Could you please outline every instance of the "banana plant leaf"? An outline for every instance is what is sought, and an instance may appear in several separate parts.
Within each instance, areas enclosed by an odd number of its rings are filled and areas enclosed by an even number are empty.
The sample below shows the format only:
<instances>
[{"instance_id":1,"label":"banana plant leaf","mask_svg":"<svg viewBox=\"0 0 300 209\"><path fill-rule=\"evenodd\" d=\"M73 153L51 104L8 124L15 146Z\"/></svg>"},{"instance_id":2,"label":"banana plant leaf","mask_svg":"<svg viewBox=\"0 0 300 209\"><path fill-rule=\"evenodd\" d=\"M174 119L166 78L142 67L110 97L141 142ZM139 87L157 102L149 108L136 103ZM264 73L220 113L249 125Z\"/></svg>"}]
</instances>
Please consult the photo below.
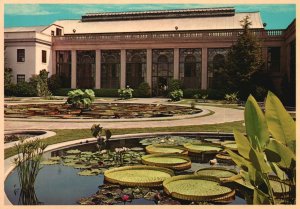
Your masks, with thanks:
<instances>
[{"instance_id":1,"label":"banana plant leaf","mask_svg":"<svg viewBox=\"0 0 300 209\"><path fill-rule=\"evenodd\" d=\"M273 93L269 92L267 97L266 104L266 117L268 126L271 133L274 138L279 141L283 144L287 146L295 153L296 127L295 123L290 114L286 111L284 107L280 101Z\"/></svg>"}]
</instances>

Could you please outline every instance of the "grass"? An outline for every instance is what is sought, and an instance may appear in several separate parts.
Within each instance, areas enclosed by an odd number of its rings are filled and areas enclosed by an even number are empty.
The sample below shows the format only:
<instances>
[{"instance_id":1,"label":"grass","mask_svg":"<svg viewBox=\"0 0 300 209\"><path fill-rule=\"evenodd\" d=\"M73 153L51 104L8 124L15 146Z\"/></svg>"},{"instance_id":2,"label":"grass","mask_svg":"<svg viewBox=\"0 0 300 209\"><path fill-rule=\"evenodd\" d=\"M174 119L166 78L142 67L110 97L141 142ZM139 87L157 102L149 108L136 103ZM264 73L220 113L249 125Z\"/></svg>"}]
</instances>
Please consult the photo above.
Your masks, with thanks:
<instances>
[{"instance_id":1,"label":"grass","mask_svg":"<svg viewBox=\"0 0 300 209\"><path fill-rule=\"evenodd\" d=\"M110 129L113 135L129 134L136 133L141 133L164 132L232 132L233 129L236 129L242 132L245 132L245 128L243 125L244 121L239 121L235 122L230 122L218 124L197 125L191 126L184 126L168 127L146 128L140 128L118 129ZM90 129L66 129L62 130L51 130L57 133L56 135L42 140L48 145L69 141L86 138L90 138L92 137ZM16 149L13 147L4 150L4 155L5 159L17 154Z\"/></svg>"},{"instance_id":2,"label":"grass","mask_svg":"<svg viewBox=\"0 0 300 209\"><path fill-rule=\"evenodd\" d=\"M219 107L226 108L230 108L243 110L245 108L241 106L240 106L237 104L228 104L224 102L226 101L220 100L206 100L206 102L205 103L201 102L203 100L199 99L200 102L196 102L195 105L208 106ZM195 102L195 100L193 99L184 99L177 103L180 104L191 104L191 102Z\"/></svg>"}]
</instances>

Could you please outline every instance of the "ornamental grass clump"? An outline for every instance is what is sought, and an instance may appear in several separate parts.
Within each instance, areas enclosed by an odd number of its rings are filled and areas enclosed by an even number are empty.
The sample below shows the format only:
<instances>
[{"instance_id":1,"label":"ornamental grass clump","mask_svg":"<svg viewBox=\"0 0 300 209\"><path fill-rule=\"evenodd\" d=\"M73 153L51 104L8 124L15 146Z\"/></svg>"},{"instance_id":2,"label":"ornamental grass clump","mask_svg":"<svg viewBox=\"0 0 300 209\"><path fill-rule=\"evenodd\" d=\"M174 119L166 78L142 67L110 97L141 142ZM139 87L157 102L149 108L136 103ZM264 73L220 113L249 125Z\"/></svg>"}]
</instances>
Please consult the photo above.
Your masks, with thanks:
<instances>
[{"instance_id":1,"label":"ornamental grass clump","mask_svg":"<svg viewBox=\"0 0 300 209\"><path fill-rule=\"evenodd\" d=\"M90 89L85 89L87 90L83 91L81 89L77 89L68 92L68 98L66 103L71 105L72 108L79 108L81 109L86 108L90 108L90 107L93 102L95 98L95 96L94 91Z\"/></svg>"},{"instance_id":2,"label":"ornamental grass clump","mask_svg":"<svg viewBox=\"0 0 300 209\"><path fill-rule=\"evenodd\" d=\"M19 143L15 145L15 149L16 149L18 154L16 158L14 158L14 163L16 167L20 185L21 189L20 197L19 202L23 204L37 204L39 203L35 194L34 184L37 176L41 168L40 165L44 151L47 145L38 140L30 141L26 142L22 138Z\"/></svg>"},{"instance_id":3,"label":"ornamental grass clump","mask_svg":"<svg viewBox=\"0 0 300 209\"><path fill-rule=\"evenodd\" d=\"M265 104L265 115L254 98L250 95L246 103L244 115L247 137L238 131L234 129L234 135L237 145L238 153L235 153L229 149L226 151L231 155L232 159L240 168L240 174L245 181L253 187L253 199L248 203L255 204L275 204L279 203L288 204L295 204L296 184L296 129L295 122L286 110L278 98L273 93L269 92ZM271 179L270 175L276 175L281 182L281 186L285 187L286 182L290 186L278 200L275 195L275 191L271 183Z\"/></svg>"}]
</instances>

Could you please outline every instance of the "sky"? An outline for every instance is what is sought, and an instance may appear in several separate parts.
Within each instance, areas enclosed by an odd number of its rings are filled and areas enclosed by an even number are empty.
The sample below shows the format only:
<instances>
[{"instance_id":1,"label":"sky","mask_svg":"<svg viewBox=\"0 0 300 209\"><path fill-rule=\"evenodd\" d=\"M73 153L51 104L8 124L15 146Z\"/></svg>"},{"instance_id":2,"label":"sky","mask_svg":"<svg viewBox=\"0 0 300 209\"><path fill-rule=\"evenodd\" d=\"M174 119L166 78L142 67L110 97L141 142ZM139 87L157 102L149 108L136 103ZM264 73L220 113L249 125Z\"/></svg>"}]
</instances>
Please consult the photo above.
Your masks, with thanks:
<instances>
[{"instance_id":1,"label":"sky","mask_svg":"<svg viewBox=\"0 0 300 209\"><path fill-rule=\"evenodd\" d=\"M296 8L295 4L243 4L239 5L219 4L218 5L214 4L5 4L4 11L4 27L38 26L43 25L49 25L57 20L66 19L80 19L85 13L96 12L112 12L135 11L155 10L172 9L200 8L235 6L236 12L249 12L260 11L263 22L268 24L267 25L266 29L285 29L293 20L296 16Z\"/></svg>"}]
</instances>

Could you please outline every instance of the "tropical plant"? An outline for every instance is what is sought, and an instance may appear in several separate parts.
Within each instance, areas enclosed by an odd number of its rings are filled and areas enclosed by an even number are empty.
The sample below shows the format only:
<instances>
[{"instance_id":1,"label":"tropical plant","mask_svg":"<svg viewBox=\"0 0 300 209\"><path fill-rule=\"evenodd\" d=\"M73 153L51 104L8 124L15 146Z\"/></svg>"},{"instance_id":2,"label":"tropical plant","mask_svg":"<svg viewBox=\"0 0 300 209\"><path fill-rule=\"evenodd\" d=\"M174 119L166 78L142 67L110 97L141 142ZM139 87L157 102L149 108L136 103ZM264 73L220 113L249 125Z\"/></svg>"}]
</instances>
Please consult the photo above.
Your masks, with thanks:
<instances>
[{"instance_id":1,"label":"tropical plant","mask_svg":"<svg viewBox=\"0 0 300 209\"><path fill-rule=\"evenodd\" d=\"M44 151L47 145L38 140L30 141L26 142L23 138L14 146L18 154L16 158L14 158L14 163L16 167L20 185L21 191L19 202L23 204L37 204L39 203L35 194L34 184L37 176L41 168L40 165Z\"/></svg>"},{"instance_id":2,"label":"tropical plant","mask_svg":"<svg viewBox=\"0 0 300 209\"><path fill-rule=\"evenodd\" d=\"M99 125L101 124L94 124L91 128L91 132L93 136L93 137L97 138L97 147L99 150L100 151L106 148L108 144L107 144L112 135L111 131L107 129L108 130L104 130L103 129L104 128ZM103 130L104 132L105 133L105 137L106 138L102 137Z\"/></svg>"},{"instance_id":3,"label":"tropical plant","mask_svg":"<svg viewBox=\"0 0 300 209\"><path fill-rule=\"evenodd\" d=\"M172 102L173 101L180 101L183 96L183 92L180 88L179 90L173 90L175 91L170 92L169 96Z\"/></svg>"},{"instance_id":4,"label":"tropical plant","mask_svg":"<svg viewBox=\"0 0 300 209\"><path fill-rule=\"evenodd\" d=\"M89 108L94 100L95 99L95 95L93 90L89 89L86 89L84 92L80 89L76 89L68 92L68 98L66 103L71 105L74 108Z\"/></svg>"},{"instance_id":5,"label":"tropical plant","mask_svg":"<svg viewBox=\"0 0 300 209\"><path fill-rule=\"evenodd\" d=\"M226 102L227 103L232 104L236 104L238 101L238 92L233 92L235 93L227 94L226 94L224 98Z\"/></svg>"},{"instance_id":6,"label":"tropical plant","mask_svg":"<svg viewBox=\"0 0 300 209\"><path fill-rule=\"evenodd\" d=\"M253 198L253 204L275 204L278 202L275 198L274 192L270 182L270 174L273 173L281 180L287 182L291 186L288 192L288 196L284 196L284 203L295 204L296 175L296 157L295 153L296 149L296 128L295 123L278 98L273 93L269 92L268 93L265 106L265 115L262 111L254 98L250 95L246 103L245 110L245 122L247 137L235 129L234 134L238 149L238 155L230 150L227 150L233 160L240 168L240 174L245 181L252 185L254 189Z\"/></svg>"},{"instance_id":7,"label":"tropical plant","mask_svg":"<svg viewBox=\"0 0 300 209\"><path fill-rule=\"evenodd\" d=\"M124 89L119 89L118 92L120 98L125 100L128 99L132 98L133 92L134 90L128 86Z\"/></svg>"}]
</instances>

